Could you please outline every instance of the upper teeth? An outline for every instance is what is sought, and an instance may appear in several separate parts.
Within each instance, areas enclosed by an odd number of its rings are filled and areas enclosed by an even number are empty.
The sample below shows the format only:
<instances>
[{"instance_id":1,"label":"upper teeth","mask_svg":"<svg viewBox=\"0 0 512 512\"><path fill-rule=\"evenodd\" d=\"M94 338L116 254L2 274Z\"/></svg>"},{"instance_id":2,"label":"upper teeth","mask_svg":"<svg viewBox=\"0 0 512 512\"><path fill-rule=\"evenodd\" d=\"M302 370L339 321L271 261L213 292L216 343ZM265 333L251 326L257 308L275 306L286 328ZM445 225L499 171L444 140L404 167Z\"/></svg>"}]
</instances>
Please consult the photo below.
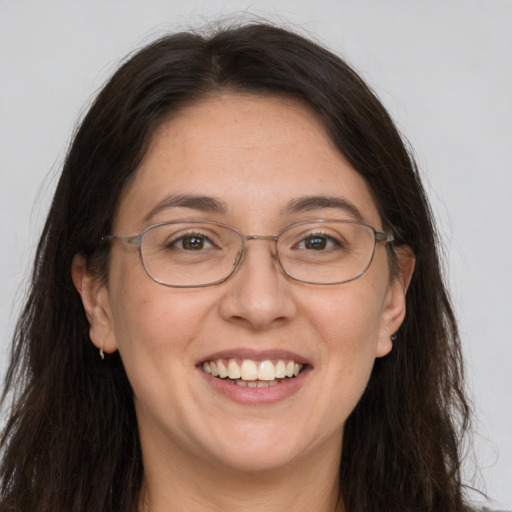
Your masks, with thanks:
<instances>
[{"instance_id":1,"label":"upper teeth","mask_svg":"<svg viewBox=\"0 0 512 512\"><path fill-rule=\"evenodd\" d=\"M245 381L252 381L256 380L265 381L270 381L277 379L297 376L303 368L303 365L291 360L288 361L278 360L275 363L270 360L257 361L246 359L239 364L235 359L218 359L202 362L202 369L207 373L216 377L234 379L241 379Z\"/></svg>"}]
</instances>

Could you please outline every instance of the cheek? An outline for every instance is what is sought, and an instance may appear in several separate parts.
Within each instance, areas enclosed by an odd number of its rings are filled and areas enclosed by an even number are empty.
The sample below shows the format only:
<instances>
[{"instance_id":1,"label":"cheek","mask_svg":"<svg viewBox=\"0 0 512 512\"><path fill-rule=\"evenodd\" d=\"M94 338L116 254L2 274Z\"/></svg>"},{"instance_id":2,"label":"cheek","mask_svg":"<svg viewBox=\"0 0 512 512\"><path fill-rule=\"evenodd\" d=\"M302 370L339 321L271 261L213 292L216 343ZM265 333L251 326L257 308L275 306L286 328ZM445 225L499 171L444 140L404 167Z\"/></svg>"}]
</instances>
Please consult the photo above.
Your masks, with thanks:
<instances>
[{"instance_id":1,"label":"cheek","mask_svg":"<svg viewBox=\"0 0 512 512\"><path fill-rule=\"evenodd\" d=\"M162 286L152 281L145 274L124 272L124 280L112 276L109 292L112 312L113 336L136 396L140 398L159 393L168 394L168 382L174 382L173 386L179 386L188 372L194 371L196 365L192 354L200 330L205 318L211 310L212 302L207 293L199 293L195 290L189 291L180 291Z\"/></svg>"},{"instance_id":2,"label":"cheek","mask_svg":"<svg viewBox=\"0 0 512 512\"><path fill-rule=\"evenodd\" d=\"M115 334L120 355L133 391L139 426L151 424L159 426L164 432L171 424L176 431L186 432L188 427L186 422L188 402L182 398L188 396L188 383L195 372L194 350L197 350L197 342L203 320L209 309L199 298L187 293L177 296L175 291L150 282L145 288L139 286L132 294L127 286L124 295L115 308L116 327Z\"/></svg>"},{"instance_id":3,"label":"cheek","mask_svg":"<svg viewBox=\"0 0 512 512\"><path fill-rule=\"evenodd\" d=\"M156 284L150 283L148 290L136 289L133 294L127 291L113 309L116 342L121 353L136 352L153 353L157 359L162 353L171 354L182 353L194 339L201 325L202 318L207 314L211 306L198 297L192 297L185 294L177 295L175 290L171 290Z\"/></svg>"},{"instance_id":4,"label":"cheek","mask_svg":"<svg viewBox=\"0 0 512 512\"><path fill-rule=\"evenodd\" d=\"M366 386L374 364L378 347L384 288L380 286L367 286L371 281L366 281L341 284L338 290L333 289L326 292L310 295L308 319L314 324L321 345L321 368L324 375L324 388L332 391L329 397L334 408L341 404L340 414L347 416L356 405Z\"/></svg>"},{"instance_id":5,"label":"cheek","mask_svg":"<svg viewBox=\"0 0 512 512\"><path fill-rule=\"evenodd\" d=\"M381 289L377 289L373 286L368 286L366 282L353 281L342 285L337 289L324 290L320 293L311 295L308 304L309 316L322 334L322 338L329 341L335 349L346 350L363 349L367 346L372 346L377 340L379 331L383 301L383 294Z\"/></svg>"},{"instance_id":6,"label":"cheek","mask_svg":"<svg viewBox=\"0 0 512 512\"><path fill-rule=\"evenodd\" d=\"M128 255L114 253L112 259L109 280L109 297L112 313L113 330L120 353L131 351L172 351L178 349L181 342L191 337L198 324L198 320L207 306L204 295L166 287L152 281L146 273L137 254Z\"/></svg>"}]
</instances>

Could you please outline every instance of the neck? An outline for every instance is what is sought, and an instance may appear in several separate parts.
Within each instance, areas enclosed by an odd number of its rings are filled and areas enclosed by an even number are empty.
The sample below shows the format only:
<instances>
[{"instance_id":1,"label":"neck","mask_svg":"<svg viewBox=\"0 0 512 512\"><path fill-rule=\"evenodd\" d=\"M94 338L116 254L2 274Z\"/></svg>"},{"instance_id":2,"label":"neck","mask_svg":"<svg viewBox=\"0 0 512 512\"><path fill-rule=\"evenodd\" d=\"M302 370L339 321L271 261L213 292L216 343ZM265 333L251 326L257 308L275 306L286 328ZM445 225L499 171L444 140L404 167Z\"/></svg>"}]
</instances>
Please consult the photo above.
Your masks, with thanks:
<instances>
[{"instance_id":1,"label":"neck","mask_svg":"<svg viewBox=\"0 0 512 512\"><path fill-rule=\"evenodd\" d=\"M343 512L343 507L338 497L339 491L339 451L333 453L331 445L325 447L325 454L320 449L303 460L296 460L282 468L259 471L245 471L235 468L186 459L178 453L166 454L144 454L145 473L143 490L140 501L139 512L170 512L186 510L190 512L210 512L240 510L247 512L281 512L285 510L293 510L297 512Z\"/></svg>"}]
</instances>

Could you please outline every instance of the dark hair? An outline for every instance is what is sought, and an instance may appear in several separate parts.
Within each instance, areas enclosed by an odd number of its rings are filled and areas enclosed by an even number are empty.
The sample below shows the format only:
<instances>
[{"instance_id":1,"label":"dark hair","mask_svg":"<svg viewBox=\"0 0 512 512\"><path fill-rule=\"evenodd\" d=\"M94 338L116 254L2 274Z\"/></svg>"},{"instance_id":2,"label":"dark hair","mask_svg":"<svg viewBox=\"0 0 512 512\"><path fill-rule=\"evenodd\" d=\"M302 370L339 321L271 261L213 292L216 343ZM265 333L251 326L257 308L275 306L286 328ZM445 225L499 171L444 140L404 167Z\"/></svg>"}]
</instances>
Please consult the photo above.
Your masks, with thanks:
<instances>
[{"instance_id":1,"label":"dark hair","mask_svg":"<svg viewBox=\"0 0 512 512\"><path fill-rule=\"evenodd\" d=\"M369 185L386 228L392 228L398 245L407 244L416 256L416 267L407 296L407 314L390 355L376 361L367 390L345 425L339 486L347 511L462 511L463 489L460 478L460 440L468 425L469 410L463 391L462 361L455 318L442 279L432 216L416 167L386 110L357 74L337 56L299 35L268 25L258 23L218 30L208 37L190 32L165 36L131 56L105 85L81 123L71 144L37 251L29 295L16 329L3 399L12 398L12 408L1 441L3 456L0 475L0 512L134 511L141 488L143 468L131 388L117 353L102 361L90 340L82 303L70 277L73 257L81 252L90 269L104 276L108 270L108 244L100 244L101 236L110 231L122 192L134 174L157 127L178 109L218 90L287 96L304 102L316 112L336 146Z\"/></svg>"}]
</instances>

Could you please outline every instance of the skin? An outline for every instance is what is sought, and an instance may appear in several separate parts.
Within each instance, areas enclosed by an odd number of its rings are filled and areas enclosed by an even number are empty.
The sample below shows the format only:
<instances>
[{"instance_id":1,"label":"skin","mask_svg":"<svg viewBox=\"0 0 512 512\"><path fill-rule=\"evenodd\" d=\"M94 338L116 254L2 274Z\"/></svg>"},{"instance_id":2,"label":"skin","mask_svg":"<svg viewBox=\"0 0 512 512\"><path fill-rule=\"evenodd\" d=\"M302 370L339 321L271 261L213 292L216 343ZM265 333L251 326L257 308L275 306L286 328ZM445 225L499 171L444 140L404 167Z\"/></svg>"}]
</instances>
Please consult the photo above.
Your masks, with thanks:
<instances>
[{"instance_id":1,"label":"skin","mask_svg":"<svg viewBox=\"0 0 512 512\"><path fill-rule=\"evenodd\" d=\"M145 471L145 483L141 511L262 510L334 511L337 506L338 472L344 423L365 390L375 358L386 356L392 348L390 336L397 331L405 315L405 294L414 264L412 257L404 252L399 255L399 273L391 280L385 244L379 243L371 266L363 276L349 283L327 286L302 284L285 276L276 261L272 241L251 241L239 269L224 283L204 288L186 289L168 288L155 283L145 273L136 248L114 242L107 285L88 272L80 256L75 257L73 277L89 318L91 342L108 353L119 350L134 391ZM364 221L378 230L383 230L374 200L363 178L355 172L329 139L313 112L300 103L284 98L226 94L215 95L182 110L158 129L134 180L122 197L113 232L117 235L135 235L150 224L180 218L206 218L229 224L246 234L273 235L294 222L314 218L350 218L345 210L324 208L310 212L283 214L282 209L291 200L308 195L335 196L349 201L358 209ZM251 406L232 401L216 391L201 374L197 364L214 351L243 349L263 350L280 349L292 351L308 360L312 369L297 392L278 403ZM170 193L207 195L222 200L228 208L222 213L208 213L184 207L161 209L149 219L143 218Z\"/></svg>"}]
</instances>

